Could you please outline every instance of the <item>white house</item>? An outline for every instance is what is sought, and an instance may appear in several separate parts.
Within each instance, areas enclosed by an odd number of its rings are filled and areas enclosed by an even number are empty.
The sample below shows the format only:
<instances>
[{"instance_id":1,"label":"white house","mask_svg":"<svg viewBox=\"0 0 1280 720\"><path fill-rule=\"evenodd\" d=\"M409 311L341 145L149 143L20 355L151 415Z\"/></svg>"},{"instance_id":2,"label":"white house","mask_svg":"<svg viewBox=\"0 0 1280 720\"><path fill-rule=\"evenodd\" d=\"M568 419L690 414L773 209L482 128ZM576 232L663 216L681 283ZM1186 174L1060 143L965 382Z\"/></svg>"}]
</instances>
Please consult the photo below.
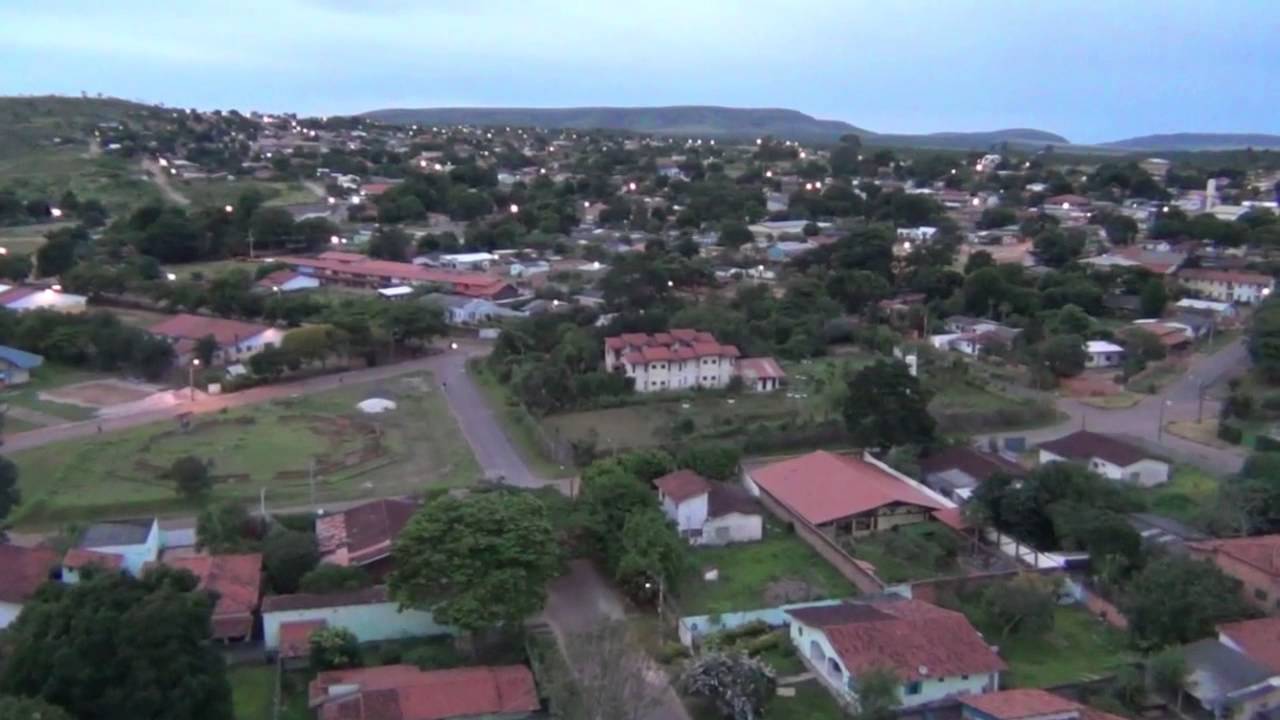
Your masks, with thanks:
<instances>
[{"instance_id":1,"label":"white house","mask_svg":"<svg viewBox=\"0 0 1280 720\"><path fill-rule=\"evenodd\" d=\"M1253 272L1195 268L1179 271L1177 275L1179 282L1185 287L1213 300L1249 304L1253 304L1263 301L1275 288L1275 279L1269 275Z\"/></svg>"},{"instance_id":2,"label":"white house","mask_svg":"<svg viewBox=\"0 0 1280 720\"><path fill-rule=\"evenodd\" d=\"M962 614L913 599L885 596L872 600L790 610L790 638L797 652L819 680L841 699L857 703L858 676L877 668L892 670L900 682L898 693L902 708L912 708L959 695L980 694L998 689L1000 672L1007 666Z\"/></svg>"},{"instance_id":3,"label":"white house","mask_svg":"<svg viewBox=\"0 0 1280 720\"><path fill-rule=\"evenodd\" d=\"M140 575L145 565L158 559L162 548L162 533L156 518L117 520L92 523L84 530L77 545L78 550L86 550L104 556L119 556L119 567L133 575Z\"/></svg>"},{"instance_id":4,"label":"white house","mask_svg":"<svg viewBox=\"0 0 1280 720\"><path fill-rule=\"evenodd\" d=\"M260 279L254 286L261 292L282 293L289 293L318 288L321 280L312 275L302 273L289 269L283 269L271 273Z\"/></svg>"},{"instance_id":5,"label":"white house","mask_svg":"<svg viewBox=\"0 0 1280 720\"><path fill-rule=\"evenodd\" d=\"M438 293L425 296L425 300L438 305L444 310L446 322L451 325L460 326L472 326L488 322L497 317L518 316L522 313L511 311L485 299Z\"/></svg>"},{"instance_id":6,"label":"white house","mask_svg":"<svg viewBox=\"0 0 1280 720\"><path fill-rule=\"evenodd\" d=\"M212 358L215 364L230 363L244 360L269 347L279 347L286 332L280 329L241 321L187 314L173 316L149 328L149 332L170 341L175 347L180 363L186 363L193 355L197 343L204 337L213 337L218 346Z\"/></svg>"},{"instance_id":7,"label":"white house","mask_svg":"<svg viewBox=\"0 0 1280 720\"><path fill-rule=\"evenodd\" d=\"M664 514L675 523L680 535L695 545L718 545L759 540L763 537L763 520L759 507L746 490L737 485L710 481L690 470L679 470L654 480Z\"/></svg>"},{"instance_id":8,"label":"white house","mask_svg":"<svg viewBox=\"0 0 1280 720\"><path fill-rule=\"evenodd\" d=\"M606 338L604 356L606 371L613 372L620 368L628 378L632 378L637 392L654 392L698 388L722 388L728 385L735 373L739 350L734 346L720 344L712 334L688 329L677 329L652 335L635 333Z\"/></svg>"},{"instance_id":9,"label":"white house","mask_svg":"<svg viewBox=\"0 0 1280 720\"><path fill-rule=\"evenodd\" d=\"M1107 368L1119 366L1124 360L1125 351L1123 347L1107 341L1086 341L1085 346L1086 357L1085 368Z\"/></svg>"},{"instance_id":10,"label":"white house","mask_svg":"<svg viewBox=\"0 0 1280 720\"><path fill-rule=\"evenodd\" d=\"M1233 319L1238 315L1235 307L1232 303L1189 298L1181 298L1175 305L1176 309L1210 313L1219 318L1225 320Z\"/></svg>"},{"instance_id":11,"label":"white house","mask_svg":"<svg viewBox=\"0 0 1280 720\"><path fill-rule=\"evenodd\" d=\"M15 312L23 312L40 309L69 314L83 313L87 306L87 297L65 292L57 285L47 288L41 288L21 286L16 287L0 284L0 306Z\"/></svg>"},{"instance_id":12,"label":"white house","mask_svg":"<svg viewBox=\"0 0 1280 720\"><path fill-rule=\"evenodd\" d=\"M918 242L926 242L933 239L939 228L927 226L918 226L920 227L898 228L896 234L899 241Z\"/></svg>"},{"instance_id":13,"label":"white house","mask_svg":"<svg viewBox=\"0 0 1280 720\"><path fill-rule=\"evenodd\" d=\"M330 594L301 594L266 596L261 604L264 646L269 653L280 649L282 629L287 636L291 624L315 624L322 621L329 627L342 627L351 631L361 643L405 638L455 634L451 628L437 623L430 612L399 608L398 602L392 600L385 585L347 592Z\"/></svg>"},{"instance_id":14,"label":"white house","mask_svg":"<svg viewBox=\"0 0 1280 720\"><path fill-rule=\"evenodd\" d=\"M489 268L491 264L499 260L497 255L487 252L475 252L471 253L446 254L439 257L439 261L442 266L463 270L484 270Z\"/></svg>"},{"instance_id":15,"label":"white house","mask_svg":"<svg viewBox=\"0 0 1280 720\"><path fill-rule=\"evenodd\" d=\"M1143 487L1150 487L1166 483L1169 478L1169 464L1140 448L1111 436L1085 431L1080 431L1043 443L1038 447L1040 464L1059 461L1070 461L1085 464L1093 471L1111 480L1130 483Z\"/></svg>"}]
</instances>

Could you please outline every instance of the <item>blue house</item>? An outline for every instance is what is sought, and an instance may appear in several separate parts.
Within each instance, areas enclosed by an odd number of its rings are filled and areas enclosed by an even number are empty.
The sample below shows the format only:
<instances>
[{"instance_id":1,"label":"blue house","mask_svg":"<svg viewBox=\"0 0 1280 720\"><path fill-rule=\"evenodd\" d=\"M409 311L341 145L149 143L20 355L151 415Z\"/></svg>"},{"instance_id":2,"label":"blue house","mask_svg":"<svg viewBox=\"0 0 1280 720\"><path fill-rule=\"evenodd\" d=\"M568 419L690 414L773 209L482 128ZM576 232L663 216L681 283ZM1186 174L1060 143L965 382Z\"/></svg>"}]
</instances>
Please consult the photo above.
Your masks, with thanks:
<instances>
[{"instance_id":1,"label":"blue house","mask_svg":"<svg viewBox=\"0 0 1280 720\"><path fill-rule=\"evenodd\" d=\"M23 384L29 381L30 371L44 363L42 356L7 346L0 345L0 386L7 386Z\"/></svg>"}]
</instances>

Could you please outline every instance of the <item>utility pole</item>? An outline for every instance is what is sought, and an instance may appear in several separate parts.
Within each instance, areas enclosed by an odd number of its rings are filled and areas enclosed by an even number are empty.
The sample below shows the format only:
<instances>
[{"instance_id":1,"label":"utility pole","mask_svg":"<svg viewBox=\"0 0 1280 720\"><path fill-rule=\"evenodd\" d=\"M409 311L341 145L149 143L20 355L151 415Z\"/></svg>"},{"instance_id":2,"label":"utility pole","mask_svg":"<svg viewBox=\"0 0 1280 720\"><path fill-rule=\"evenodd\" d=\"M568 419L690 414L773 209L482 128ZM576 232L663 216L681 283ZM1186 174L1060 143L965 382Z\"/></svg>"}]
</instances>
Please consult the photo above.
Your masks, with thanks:
<instances>
[{"instance_id":1,"label":"utility pole","mask_svg":"<svg viewBox=\"0 0 1280 720\"><path fill-rule=\"evenodd\" d=\"M316 470L314 457L312 457L309 462L308 471L309 475L310 497L310 501L313 508L315 507L316 503L315 470Z\"/></svg>"},{"instance_id":2,"label":"utility pole","mask_svg":"<svg viewBox=\"0 0 1280 720\"><path fill-rule=\"evenodd\" d=\"M1198 425L1203 423L1203 414L1205 394L1205 383L1202 379L1198 385L1198 399L1197 422Z\"/></svg>"},{"instance_id":3,"label":"utility pole","mask_svg":"<svg viewBox=\"0 0 1280 720\"><path fill-rule=\"evenodd\" d=\"M266 486L260 488L260 516L265 520L267 516L266 505L265 501L266 493Z\"/></svg>"}]
</instances>

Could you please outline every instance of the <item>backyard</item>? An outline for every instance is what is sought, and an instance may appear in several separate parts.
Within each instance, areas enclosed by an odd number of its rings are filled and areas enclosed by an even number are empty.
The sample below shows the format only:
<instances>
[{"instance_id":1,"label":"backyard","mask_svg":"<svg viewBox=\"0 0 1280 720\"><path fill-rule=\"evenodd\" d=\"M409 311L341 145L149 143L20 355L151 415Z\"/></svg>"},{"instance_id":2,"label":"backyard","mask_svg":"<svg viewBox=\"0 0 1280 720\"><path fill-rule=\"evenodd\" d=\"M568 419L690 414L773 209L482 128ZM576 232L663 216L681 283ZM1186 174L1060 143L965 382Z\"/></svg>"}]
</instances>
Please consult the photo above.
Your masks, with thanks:
<instances>
[{"instance_id":1,"label":"backyard","mask_svg":"<svg viewBox=\"0 0 1280 720\"><path fill-rule=\"evenodd\" d=\"M270 720L273 716L274 689L276 678L275 666L263 665L239 666L228 668L227 675L232 691L233 713L235 720Z\"/></svg>"},{"instance_id":2,"label":"backyard","mask_svg":"<svg viewBox=\"0 0 1280 720\"><path fill-rule=\"evenodd\" d=\"M692 564L696 570L681 583L677 603L683 615L714 614L771 607L788 602L853 596L858 592L844 577L800 539L779 526L768 523L764 541L694 549ZM702 574L708 567L717 569L720 577L714 581L704 581Z\"/></svg>"},{"instance_id":3,"label":"backyard","mask_svg":"<svg viewBox=\"0 0 1280 720\"><path fill-rule=\"evenodd\" d=\"M177 458L191 454L208 463L216 481L213 497L256 499L263 488L273 506L304 503L311 498L310 468L315 463L315 498L321 502L404 493L466 484L479 477L480 471L450 412L427 373L367 385L284 399L193 418L188 429L168 421L13 453L10 458L19 465L23 500L13 519L26 524L68 521L84 517L169 512L192 507L178 496L163 471ZM359 412L354 404L369 398L385 398L398 403L398 408L375 416Z\"/></svg>"},{"instance_id":4,"label":"backyard","mask_svg":"<svg viewBox=\"0 0 1280 720\"><path fill-rule=\"evenodd\" d=\"M1151 511L1193 526L1199 525L1206 512L1212 508L1219 486L1219 480L1205 471L1191 465L1175 465L1172 470L1169 482L1145 491L1145 496Z\"/></svg>"},{"instance_id":5,"label":"backyard","mask_svg":"<svg viewBox=\"0 0 1280 720\"><path fill-rule=\"evenodd\" d=\"M886 583L895 584L960 574L962 569L957 559L962 541L948 528L937 523L918 523L899 527L891 531L876 533L868 536L846 540L842 543L851 556L873 564L877 576Z\"/></svg>"},{"instance_id":6,"label":"backyard","mask_svg":"<svg viewBox=\"0 0 1280 720\"><path fill-rule=\"evenodd\" d=\"M765 707L761 720L841 720L847 717L828 690L816 680L809 680L790 686L795 692L794 697L775 696ZM719 720L720 716L709 702L699 698L686 698L685 703L692 720Z\"/></svg>"},{"instance_id":7,"label":"backyard","mask_svg":"<svg viewBox=\"0 0 1280 720\"><path fill-rule=\"evenodd\" d=\"M1051 687L1106 675L1135 658L1126 645L1126 636L1120 631L1100 621L1080 606L1060 606L1056 609L1053 629L1044 636L1000 638L998 634L987 633L988 640L999 647L1000 654L1010 666L1002 682L1011 687Z\"/></svg>"}]
</instances>

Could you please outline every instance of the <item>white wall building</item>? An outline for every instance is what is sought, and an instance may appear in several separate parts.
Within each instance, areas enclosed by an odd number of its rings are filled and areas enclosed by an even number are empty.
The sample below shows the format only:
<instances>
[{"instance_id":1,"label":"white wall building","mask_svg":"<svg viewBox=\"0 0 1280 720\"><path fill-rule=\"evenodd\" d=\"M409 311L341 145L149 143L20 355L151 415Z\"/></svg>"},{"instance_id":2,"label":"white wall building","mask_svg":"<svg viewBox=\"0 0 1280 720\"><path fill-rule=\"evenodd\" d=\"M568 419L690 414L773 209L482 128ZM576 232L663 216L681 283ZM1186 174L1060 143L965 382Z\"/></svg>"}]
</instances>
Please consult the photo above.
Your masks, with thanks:
<instances>
[{"instance_id":1,"label":"white wall building","mask_svg":"<svg viewBox=\"0 0 1280 720\"><path fill-rule=\"evenodd\" d=\"M1086 359L1085 368L1107 368L1119 366L1124 361L1125 351L1123 347L1107 341L1088 341L1085 345Z\"/></svg>"},{"instance_id":2,"label":"white wall building","mask_svg":"<svg viewBox=\"0 0 1280 720\"><path fill-rule=\"evenodd\" d=\"M401 610L397 602L391 599L385 585L337 594L301 594L266 596L261 603L264 644L266 651L273 652L279 649L281 625L324 620L328 627L341 627L350 630L361 643L385 640L453 634L452 628L437 623L430 612L414 610Z\"/></svg>"},{"instance_id":3,"label":"white wall building","mask_svg":"<svg viewBox=\"0 0 1280 720\"><path fill-rule=\"evenodd\" d=\"M741 486L710 481L690 470L680 470L654 480L664 514L676 525L680 535L695 545L719 545L760 540L763 535L763 519L758 505Z\"/></svg>"},{"instance_id":4,"label":"white wall building","mask_svg":"<svg viewBox=\"0 0 1280 720\"><path fill-rule=\"evenodd\" d=\"M1080 431L1043 443L1038 448L1039 462L1043 464L1051 462L1068 461L1085 464L1094 472L1111 480L1146 487L1156 486L1168 482L1170 469L1168 463L1135 446L1110 436L1084 431Z\"/></svg>"},{"instance_id":5,"label":"white wall building","mask_svg":"<svg viewBox=\"0 0 1280 720\"><path fill-rule=\"evenodd\" d=\"M735 373L739 350L734 346L721 344L709 333L686 329L676 329L666 333L649 334L625 334L606 339L604 353L605 367L610 373L619 370L634 381L636 391L644 393L699 388L722 388L727 386Z\"/></svg>"},{"instance_id":6,"label":"white wall building","mask_svg":"<svg viewBox=\"0 0 1280 720\"><path fill-rule=\"evenodd\" d=\"M1178 271L1177 278L1183 286L1213 300L1247 304L1254 304L1262 301L1274 290L1275 282L1273 277L1259 273L1239 271L1195 268Z\"/></svg>"}]
</instances>

